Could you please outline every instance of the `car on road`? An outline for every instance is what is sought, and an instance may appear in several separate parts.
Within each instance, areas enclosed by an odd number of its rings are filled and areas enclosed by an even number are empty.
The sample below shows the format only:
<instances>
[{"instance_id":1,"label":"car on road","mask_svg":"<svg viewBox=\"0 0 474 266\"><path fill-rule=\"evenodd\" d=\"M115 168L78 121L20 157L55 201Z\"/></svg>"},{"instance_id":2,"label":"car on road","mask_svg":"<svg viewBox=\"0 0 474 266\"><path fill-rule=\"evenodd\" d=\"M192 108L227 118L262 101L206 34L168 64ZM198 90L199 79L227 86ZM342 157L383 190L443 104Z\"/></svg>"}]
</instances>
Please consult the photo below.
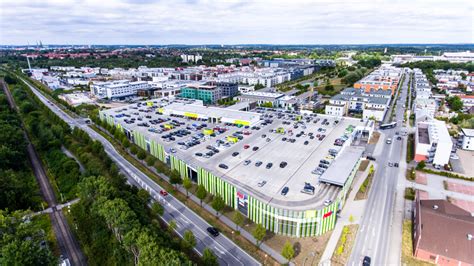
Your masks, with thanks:
<instances>
[{"instance_id":1,"label":"car on road","mask_svg":"<svg viewBox=\"0 0 474 266\"><path fill-rule=\"evenodd\" d=\"M159 194L160 192L160 195L165 196L169 195L168 194L168 192L164 190L160 190Z\"/></svg>"},{"instance_id":2,"label":"car on road","mask_svg":"<svg viewBox=\"0 0 474 266\"><path fill-rule=\"evenodd\" d=\"M324 201L324 206L329 206L333 201L329 199L328 199Z\"/></svg>"},{"instance_id":3,"label":"car on road","mask_svg":"<svg viewBox=\"0 0 474 266\"><path fill-rule=\"evenodd\" d=\"M219 236L219 232L217 228L213 227L208 227L207 230L211 235L215 237Z\"/></svg>"},{"instance_id":4,"label":"car on road","mask_svg":"<svg viewBox=\"0 0 474 266\"><path fill-rule=\"evenodd\" d=\"M401 140L403 139L399 136L398 135L397 140Z\"/></svg>"},{"instance_id":5,"label":"car on road","mask_svg":"<svg viewBox=\"0 0 474 266\"><path fill-rule=\"evenodd\" d=\"M221 163L220 165L219 163L219 167L223 169L228 169L228 166L225 164Z\"/></svg>"},{"instance_id":6,"label":"car on road","mask_svg":"<svg viewBox=\"0 0 474 266\"><path fill-rule=\"evenodd\" d=\"M399 163L394 163L394 167L398 167L397 168L399 167Z\"/></svg>"},{"instance_id":7,"label":"car on road","mask_svg":"<svg viewBox=\"0 0 474 266\"><path fill-rule=\"evenodd\" d=\"M260 187L263 187L267 182L264 180L262 181L257 184L259 188Z\"/></svg>"},{"instance_id":8,"label":"car on road","mask_svg":"<svg viewBox=\"0 0 474 266\"><path fill-rule=\"evenodd\" d=\"M287 166L287 162L284 161L280 163L280 168L285 168Z\"/></svg>"},{"instance_id":9,"label":"car on road","mask_svg":"<svg viewBox=\"0 0 474 266\"><path fill-rule=\"evenodd\" d=\"M393 167L393 163L391 162L388 163L389 167Z\"/></svg>"},{"instance_id":10,"label":"car on road","mask_svg":"<svg viewBox=\"0 0 474 266\"><path fill-rule=\"evenodd\" d=\"M392 143L392 139L391 138L387 138L386 143L387 144L391 144Z\"/></svg>"},{"instance_id":11,"label":"car on road","mask_svg":"<svg viewBox=\"0 0 474 266\"><path fill-rule=\"evenodd\" d=\"M366 157L367 159L372 161L376 161L375 157L369 155L369 156Z\"/></svg>"},{"instance_id":12,"label":"car on road","mask_svg":"<svg viewBox=\"0 0 474 266\"><path fill-rule=\"evenodd\" d=\"M289 190L289 188L288 187L284 187L281 192L281 195L285 196L285 194L286 196Z\"/></svg>"},{"instance_id":13,"label":"car on road","mask_svg":"<svg viewBox=\"0 0 474 266\"><path fill-rule=\"evenodd\" d=\"M365 256L363 259L362 264L362 266L370 266L371 262L371 258L369 256Z\"/></svg>"}]
</instances>

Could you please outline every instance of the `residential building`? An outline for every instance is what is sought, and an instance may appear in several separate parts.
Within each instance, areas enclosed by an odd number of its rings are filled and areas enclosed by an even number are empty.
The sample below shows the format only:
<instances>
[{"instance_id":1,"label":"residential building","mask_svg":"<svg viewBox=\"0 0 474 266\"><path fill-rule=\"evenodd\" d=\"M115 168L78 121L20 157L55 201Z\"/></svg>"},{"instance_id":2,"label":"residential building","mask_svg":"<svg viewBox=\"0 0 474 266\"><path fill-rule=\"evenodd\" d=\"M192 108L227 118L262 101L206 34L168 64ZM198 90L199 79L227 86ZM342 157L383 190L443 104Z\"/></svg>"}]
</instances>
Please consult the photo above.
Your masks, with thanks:
<instances>
[{"instance_id":1,"label":"residential building","mask_svg":"<svg viewBox=\"0 0 474 266\"><path fill-rule=\"evenodd\" d=\"M216 103L219 99L221 99L223 95L222 93L222 89L218 87L215 85L194 85L190 86L187 86L182 88L179 96L183 98L202 100L205 104L212 104Z\"/></svg>"},{"instance_id":2,"label":"residential building","mask_svg":"<svg viewBox=\"0 0 474 266\"><path fill-rule=\"evenodd\" d=\"M285 94L281 93L263 92L259 91L255 91L251 92L243 93L242 94L235 97L238 101L245 102L256 102L258 105L271 103L273 107L277 107L279 106L279 102L278 102L284 95Z\"/></svg>"},{"instance_id":3,"label":"residential building","mask_svg":"<svg viewBox=\"0 0 474 266\"><path fill-rule=\"evenodd\" d=\"M391 91L392 95L393 95L398 87L398 84L402 76L402 69L398 68L388 65L383 65L372 72L354 84L354 88L363 90L366 92L373 90L387 90Z\"/></svg>"},{"instance_id":4,"label":"residential building","mask_svg":"<svg viewBox=\"0 0 474 266\"><path fill-rule=\"evenodd\" d=\"M325 108L325 113L329 115L340 116L346 116L352 113L361 114L364 120L372 118L378 121L382 121L386 114L391 100L391 90L370 90L368 92L353 88L346 88L339 94L332 97L329 101Z\"/></svg>"},{"instance_id":5,"label":"residential building","mask_svg":"<svg viewBox=\"0 0 474 266\"><path fill-rule=\"evenodd\" d=\"M443 121L428 118L426 121L418 121L417 124L415 138L415 156L414 160L417 162L423 161L437 165L443 166L449 163L449 160L453 144L445 122Z\"/></svg>"},{"instance_id":6,"label":"residential building","mask_svg":"<svg viewBox=\"0 0 474 266\"><path fill-rule=\"evenodd\" d=\"M133 82L128 80L115 80L117 81L98 82L94 82L91 86L91 94L100 99L107 98L107 99L128 97L129 96L137 96L137 90L142 89L147 89L152 87L148 82L142 81L137 81Z\"/></svg>"},{"instance_id":7,"label":"residential building","mask_svg":"<svg viewBox=\"0 0 474 266\"><path fill-rule=\"evenodd\" d=\"M413 255L419 259L438 265L442 265L465 266L474 264L474 246L473 242L474 228L474 218L471 213L453 204L446 200L421 200L418 191L416 195L415 208L413 214Z\"/></svg>"},{"instance_id":8,"label":"residential building","mask_svg":"<svg viewBox=\"0 0 474 266\"><path fill-rule=\"evenodd\" d=\"M461 128L462 147L461 145L462 149L474 151L474 129Z\"/></svg>"}]
</instances>

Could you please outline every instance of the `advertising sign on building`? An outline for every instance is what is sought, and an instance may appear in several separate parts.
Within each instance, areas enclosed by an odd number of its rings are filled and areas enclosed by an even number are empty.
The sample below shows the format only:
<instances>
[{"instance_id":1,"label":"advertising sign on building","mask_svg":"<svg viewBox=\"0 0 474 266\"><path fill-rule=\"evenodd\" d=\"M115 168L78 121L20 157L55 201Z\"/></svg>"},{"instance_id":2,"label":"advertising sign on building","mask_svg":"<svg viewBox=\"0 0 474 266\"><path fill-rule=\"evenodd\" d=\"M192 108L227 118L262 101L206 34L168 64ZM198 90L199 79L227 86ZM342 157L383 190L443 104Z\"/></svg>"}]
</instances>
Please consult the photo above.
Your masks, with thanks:
<instances>
[{"instance_id":1,"label":"advertising sign on building","mask_svg":"<svg viewBox=\"0 0 474 266\"><path fill-rule=\"evenodd\" d=\"M248 195L244 194L243 192L237 191L237 202L238 210L246 216L248 216Z\"/></svg>"}]
</instances>

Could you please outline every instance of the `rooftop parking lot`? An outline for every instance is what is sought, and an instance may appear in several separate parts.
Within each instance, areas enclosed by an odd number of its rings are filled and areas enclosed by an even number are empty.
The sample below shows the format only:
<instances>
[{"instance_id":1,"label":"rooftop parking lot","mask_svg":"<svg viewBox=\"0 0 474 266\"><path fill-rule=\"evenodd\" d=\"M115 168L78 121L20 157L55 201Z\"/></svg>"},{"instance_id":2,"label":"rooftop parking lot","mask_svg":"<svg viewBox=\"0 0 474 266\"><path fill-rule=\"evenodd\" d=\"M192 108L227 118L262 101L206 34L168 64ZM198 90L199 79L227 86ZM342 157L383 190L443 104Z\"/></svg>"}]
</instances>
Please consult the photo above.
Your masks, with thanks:
<instances>
[{"instance_id":1,"label":"rooftop parking lot","mask_svg":"<svg viewBox=\"0 0 474 266\"><path fill-rule=\"evenodd\" d=\"M128 107L108 110L105 113L112 115L126 129L139 131L162 144L167 152L173 154L194 168L202 167L227 180L264 201L298 209L308 205L323 206L326 201L335 199L341 187L319 182L319 178L347 149L340 151L345 141L349 141L352 129L365 123L355 119L347 118L343 119L322 115L311 114L301 115L294 112L257 109L261 116L259 122L253 125L242 126L226 123L212 123L208 121L201 121L190 118L164 115L157 112L166 103L154 103L152 107L145 104L133 104Z\"/></svg>"}]
</instances>

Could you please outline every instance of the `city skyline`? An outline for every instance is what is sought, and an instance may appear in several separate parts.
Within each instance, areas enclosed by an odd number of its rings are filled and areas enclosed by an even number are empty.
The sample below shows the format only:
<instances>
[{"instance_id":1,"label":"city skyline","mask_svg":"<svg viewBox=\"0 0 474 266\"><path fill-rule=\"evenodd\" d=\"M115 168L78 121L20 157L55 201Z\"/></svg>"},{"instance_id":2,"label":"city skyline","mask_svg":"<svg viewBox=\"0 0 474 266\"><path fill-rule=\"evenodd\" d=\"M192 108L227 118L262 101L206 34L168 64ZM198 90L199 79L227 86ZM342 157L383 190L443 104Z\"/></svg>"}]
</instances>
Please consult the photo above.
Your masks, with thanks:
<instances>
[{"instance_id":1,"label":"city skyline","mask_svg":"<svg viewBox=\"0 0 474 266\"><path fill-rule=\"evenodd\" d=\"M0 35L0 44L9 45L34 44L39 41L45 44L104 44L143 45L188 44L192 45L207 44L387 44L414 43L473 43L473 4L463 0L447 3L440 1L429 2L423 1L357 1L356 5L345 1L305 0L289 4L282 1L211 1L187 0L177 1L172 4L161 1L148 0L136 1L119 0L95 2L91 1L7 1L2 2L0 21L2 28Z\"/></svg>"}]
</instances>

